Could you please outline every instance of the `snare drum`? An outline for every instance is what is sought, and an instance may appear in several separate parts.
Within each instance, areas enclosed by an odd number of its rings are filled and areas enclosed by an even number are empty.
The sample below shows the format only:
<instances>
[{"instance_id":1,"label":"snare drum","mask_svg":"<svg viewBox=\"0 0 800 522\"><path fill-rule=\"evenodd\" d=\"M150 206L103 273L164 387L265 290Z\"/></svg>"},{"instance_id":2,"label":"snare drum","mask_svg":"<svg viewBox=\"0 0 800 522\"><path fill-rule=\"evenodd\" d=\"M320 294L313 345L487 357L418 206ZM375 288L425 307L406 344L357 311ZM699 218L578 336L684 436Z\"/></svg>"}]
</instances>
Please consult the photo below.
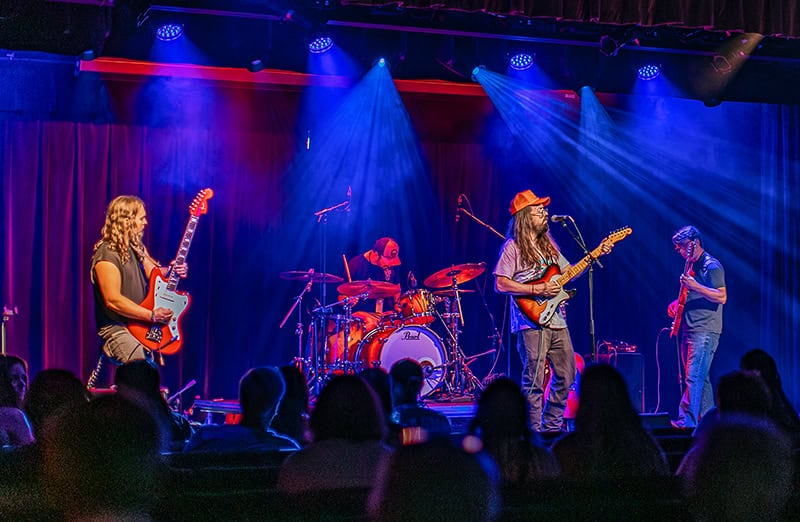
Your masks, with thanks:
<instances>
[{"instance_id":1,"label":"snare drum","mask_svg":"<svg viewBox=\"0 0 800 522\"><path fill-rule=\"evenodd\" d=\"M428 290L422 289L408 291L402 294L398 301L397 305L400 311L400 322L403 324L415 324L426 325L432 323L435 319L433 314L434 302L434 297Z\"/></svg>"},{"instance_id":2,"label":"snare drum","mask_svg":"<svg viewBox=\"0 0 800 522\"><path fill-rule=\"evenodd\" d=\"M422 366L424 379L420 395L424 396L432 391L442 382L444 375L444 351L442 339L426 326L412 325L404 325L397 328L389 327L379 328L367 334L360 343L356 355L356 361L360 361L367 368L380 366L388 372L394 363L401 359L408 358L415 360Z\"/></svg>"}]
</instances>

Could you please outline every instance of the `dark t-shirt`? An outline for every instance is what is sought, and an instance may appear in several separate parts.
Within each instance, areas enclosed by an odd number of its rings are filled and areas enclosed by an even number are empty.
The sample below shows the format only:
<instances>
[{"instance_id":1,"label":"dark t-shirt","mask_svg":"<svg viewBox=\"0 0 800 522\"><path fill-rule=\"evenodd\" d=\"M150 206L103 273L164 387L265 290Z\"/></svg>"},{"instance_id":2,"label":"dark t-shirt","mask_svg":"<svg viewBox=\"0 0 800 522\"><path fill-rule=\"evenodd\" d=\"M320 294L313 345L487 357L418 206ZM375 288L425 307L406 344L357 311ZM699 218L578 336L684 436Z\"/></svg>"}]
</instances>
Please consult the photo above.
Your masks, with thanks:
<instances>
[{"instance_id":1,"label":"dark t-shirt","mask_svg":"<svg viewBox=\"0 0 800 522\"><path fill-rule=\"evenodd\" d=\"M107 308L95 276L95 266L97 262L102 261L110 262L118 268L121 278L121 294L136 303L143 301L147 294L148 281L145 277L144 270L133 250L130 250L130 255L127 261L123 262L117 252L110 249L106 243L101 243L94 255L92 261L91 278L93 289L95 305L95 315L96 325L98 330L108 325L126 323L126 319Z\"/></svg>"},{"instance_id":2,"label":"dark t-shirt","mask_svg":"<svg viewBox=\"0 0 800 522\"><path fill-rule=\"evenodd\" d=\"M684 309L684 325L688 332L708 332L722 334L722 314L723 304L713 303L694 291L689 291ZM704 286L716 289L725 287L724 269L719 261L705 251L693 265L696 281Z\"/></svg>"}]
</instances>

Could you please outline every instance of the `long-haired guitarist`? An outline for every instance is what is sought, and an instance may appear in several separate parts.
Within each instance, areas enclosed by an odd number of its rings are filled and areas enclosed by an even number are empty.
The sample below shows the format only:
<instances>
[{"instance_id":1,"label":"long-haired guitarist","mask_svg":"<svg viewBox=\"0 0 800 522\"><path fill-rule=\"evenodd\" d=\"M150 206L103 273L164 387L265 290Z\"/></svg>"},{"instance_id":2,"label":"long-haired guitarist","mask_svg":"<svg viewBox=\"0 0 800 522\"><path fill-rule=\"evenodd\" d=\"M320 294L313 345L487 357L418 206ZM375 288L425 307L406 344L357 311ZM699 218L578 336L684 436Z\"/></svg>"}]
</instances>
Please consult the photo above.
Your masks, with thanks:
<instances>
[{"instance_id":1,"label":"long-haired guitarist","mask_svg":"<svg viewBox=\"0 0 800 522\"><path fill-rule=\"evenodd\" d=\"M136 196L124 195L115 198L109 203L100 239L95 243L91 268L91 279L94 291L95 317L98 333L104 342L103 351L114 363L121 364L131 360L152 358L149 350L133 337L126 327L128 320L134 320L148 323L167 323L173 315L172 309L157 307L151 310L140 305L148 292L148 275L157 267L165 276L170 267L161 265L151 257L142 240L145 227L148 223L144 202ZM186 264L174 265L175 272L185 278L189 269Z\"/></svg>"},{"instance_id":2,"label":"long-haired guitarist","mask_svg":"<svg viewBox=\"0 0 800 522\"><path fill-rule=\"evenodd\" d=\"M522 387L530 406L530 425L535 431L561 431L563 426L563 417L570 387L575 379L575 357L565 317L560 307L545 324L538 324L521 310L516 300L512 298L511 331L517 334L517 344L522 362ZM494 271L496 292L515 296L534 297L543 301L557 296L564 290L550 275L567 269L569 265L548 232L548 213L546 208L550 202L550 197L539 197L529 189L515 195L510 205L511 218L507 235ZM549 363L551 371L550 393L545 399L544 365ZM604 243L602 253L609 253L613 245Z\"/></svg>"},{"instance_id":3,"label":"long-haired guitarist","mask_svg":"<svg viewBox=\"0 0 800 522\"><path fill-rule=\"evenodd\" d=\"M679 417L672 425L679 427L694 428L698 422L715 404L709 373L722 330L722 310L727 298L724 270L720 262L704 250L701 235L697 228L690 225L679 229L672 238L675 249L687 262L691 269L680 276L681 287L688 289L680 318L679 336L681 353L684 360L684 390L679 406ZM674 318L679 307L679 300L675 300L668 306L668 314Z\"/></svg>"}]
</instances>

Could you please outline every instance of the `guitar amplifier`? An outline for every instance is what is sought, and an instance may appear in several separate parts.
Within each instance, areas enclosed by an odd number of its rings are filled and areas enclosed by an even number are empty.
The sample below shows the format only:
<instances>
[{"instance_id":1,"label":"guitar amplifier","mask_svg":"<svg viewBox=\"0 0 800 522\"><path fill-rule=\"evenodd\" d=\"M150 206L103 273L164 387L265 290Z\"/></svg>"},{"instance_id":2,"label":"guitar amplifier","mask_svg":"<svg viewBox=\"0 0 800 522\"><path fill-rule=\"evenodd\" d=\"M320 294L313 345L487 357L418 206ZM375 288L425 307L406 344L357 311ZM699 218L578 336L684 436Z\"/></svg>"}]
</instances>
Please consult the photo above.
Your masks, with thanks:
<instances>
[{"instance_id":1,"label":"guitar amplifier","mask_svg":"<svg viewBox=\"0 0 800 522\"><path fill-rule=\"evenodd\" d=\"M609 353L597 353L597 363L608 364L613 366L620 372L626 383L631 401L635 409L640 413L645 411L645 391L644 368L644 355L639 353L627 352L613 352Z\"/></svg>"}]
</instances>

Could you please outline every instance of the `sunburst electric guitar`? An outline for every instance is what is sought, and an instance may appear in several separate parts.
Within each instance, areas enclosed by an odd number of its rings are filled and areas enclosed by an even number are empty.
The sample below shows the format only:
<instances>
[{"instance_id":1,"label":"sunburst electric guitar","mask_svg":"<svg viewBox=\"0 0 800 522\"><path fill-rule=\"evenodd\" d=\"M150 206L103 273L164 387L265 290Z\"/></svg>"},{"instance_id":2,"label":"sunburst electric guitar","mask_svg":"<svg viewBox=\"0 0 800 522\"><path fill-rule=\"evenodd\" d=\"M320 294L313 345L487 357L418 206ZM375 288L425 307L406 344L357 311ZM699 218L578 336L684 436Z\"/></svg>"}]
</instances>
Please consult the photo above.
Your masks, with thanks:
<instances>
[{"instance_id":1,"label":"sunburst electric guitar","mask_svg":"<svg viewBox=\"0 0 800 522\"><path fill-rule=\"evenodd\" d=\"M689 290L687 286L681 285L681 287L677 301L677 305L670 332L670 338L674 337L678 333L682 320L683 313ZM694 243L692 240L687 247L687 257L683 274L687 276L694 277L694 272L692 268L693 263L692 259L694 255Z\"/></svg>"},{"instance_id":2,"label":"sunburst electric guitar","mask_svg":"<svg viewBox=\"0 0 800 522\"><path fill-rule=\"evenodd\" d=\"M608 235L597 247L577 263L570 266L562 273L557 265L551 265L545 272L544 276L536 280L526 282L525 284L536 284L551 281L557 282L561 287L558 294L550 298L535 296L515 296L515 301L522 312L531 320L542 327L549 324L561 303L570 298L572 294L562 287L586 269L590 262L603 254L602 248L605 243L615 244L632 233L631 227L625 227L617 230Z\"/></svg>"},{"instance_id":3,"label":"sunburst electric guitar","mask_svg":"<svg viewBox=\"0 0 800 522\"><path fill-rule=\"evenodd\" d=\"M176 291L180 279L175 270L170 270L165 280L159 267L155 267L150 274L148 296L139 304L148 309L167 308L173 311L173 316L167 324L157 324L133 321L128 324L128 329L135 338L150 350L169 355L176 353L182 347L182 336L180 322L183 315L190 305L189 293ZM200 216L206 214L208 210L208 200L213 196L213 192L209 187L199 192L190 205L190 216L175 261L176 266L184 264Z\"/></svg>"}]
</instances>

